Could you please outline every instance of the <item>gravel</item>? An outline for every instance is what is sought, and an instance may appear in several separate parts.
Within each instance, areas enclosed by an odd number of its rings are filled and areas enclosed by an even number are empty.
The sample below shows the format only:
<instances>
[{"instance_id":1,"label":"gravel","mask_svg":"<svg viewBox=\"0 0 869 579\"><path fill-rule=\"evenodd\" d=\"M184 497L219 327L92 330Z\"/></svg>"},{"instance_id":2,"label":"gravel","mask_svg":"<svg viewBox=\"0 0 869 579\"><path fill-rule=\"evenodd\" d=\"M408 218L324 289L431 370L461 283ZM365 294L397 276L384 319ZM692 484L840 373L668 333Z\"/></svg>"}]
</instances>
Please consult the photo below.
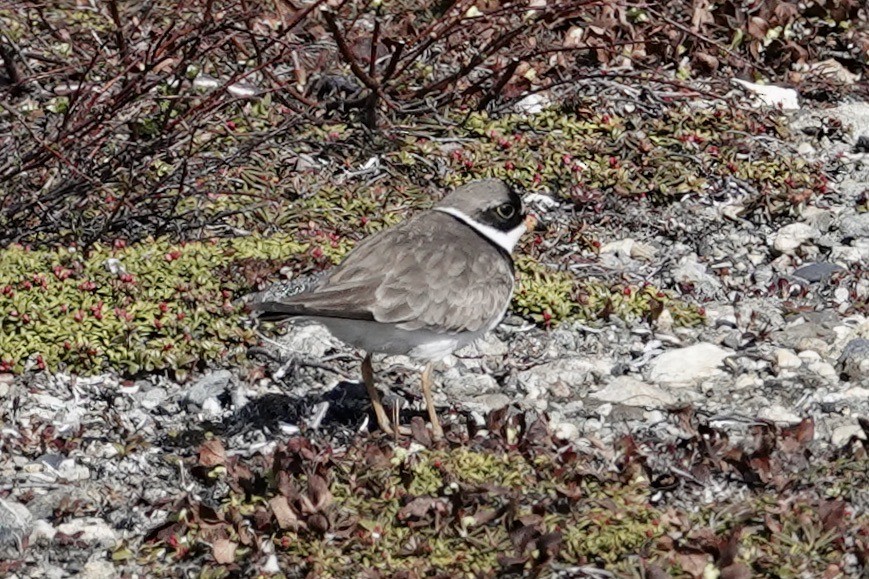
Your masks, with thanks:
<instances>
[{"instance_id":1,"label":"gravel","mask_svg":"<svg viewBox=\"0 0 869 579\"><path fill-rule=\"evenodd\" d=\"M666 208L636 202L602 226L591 224L585 232L602 240L597 272L673 290L691 285L685 298L702 303L708 323L696 328L675 328L665 315L656 323L610 319L593 326L569 323L548 332L511 317L482 342L446 359L436 376L437 400L445 423L475 420L509 402L547 412L557 436L584 445L610 446L621 434L641 432L667 439L675 434L665 414L681 404L727 425L734 438L748 437L747 428L758 419L785 426L811 417L818 449L836 448L865 435L857 420L869 416L869 269L869 213L856 213L856 199L869 184L869 155L851 152L856 135L869 133L869 127L855 126L851 141L826 141L803 150L827 163L837 178L833 192L777 221L756 213L740 219L743 198L711 202L708 194L692 195ZM110 374L86 379L60 374L0 375L0 497L0 558L19 557L25 564L17 576L114 576L109 559L116 548L166 521L171 503L191 491L204 500L216 490L193 487L179 457L188 456L214 431L222 434L229 453L249 455L314 424L338 445L368 427L366 394L358 380L360 357L316 326L304 326L264 345L280 353L285 361L209 371L187 386L158 375L131 383ZM374 358L380 386L403 404L403 415L423 415L417 365L410 360ZM537 196L543 221L563 219L575 226L585 217L567 212L549 197ZM866 104L822 111L850 122L869 119ZM796 129L820 122L821 114L801 111L793 118ZM76 537L59 561L56 556L59 537Z\"/></svg>"}]
</instances>

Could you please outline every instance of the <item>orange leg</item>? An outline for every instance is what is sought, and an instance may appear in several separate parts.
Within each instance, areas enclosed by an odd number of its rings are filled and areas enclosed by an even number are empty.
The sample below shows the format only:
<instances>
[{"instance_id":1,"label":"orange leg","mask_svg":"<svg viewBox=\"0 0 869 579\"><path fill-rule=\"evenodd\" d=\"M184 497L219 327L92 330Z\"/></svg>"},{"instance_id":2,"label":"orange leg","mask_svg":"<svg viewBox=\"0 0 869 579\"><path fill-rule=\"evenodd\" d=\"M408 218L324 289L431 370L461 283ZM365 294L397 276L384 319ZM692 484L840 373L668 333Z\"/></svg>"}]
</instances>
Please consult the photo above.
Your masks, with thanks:
<instances>
[{"instance_id":1,"label":"orange leg","mask_svg":"<svg viewBox=\"0 0 869 579\"><path fill-rule=\"evenodd\" d=\"M378 425L382 431L389 435L393 435L394 432L381 401L379 394L375 386L370 354L366 354L361 367L364 382L373 408L377 419Z\"/></svg>"},{"instance_id":2,"label":"orange leg","mask_svg":"<svg viewBox=\"0 0 869 579\"><path fill-rule=\"evenodd\" d=\"M433 397L431 392L432 380L432 362L426 364L421 376L421 386L426 406L432 426L432 435L435 440L443 439L443 432L434 405Z\"/></svg>"}]
</instances>

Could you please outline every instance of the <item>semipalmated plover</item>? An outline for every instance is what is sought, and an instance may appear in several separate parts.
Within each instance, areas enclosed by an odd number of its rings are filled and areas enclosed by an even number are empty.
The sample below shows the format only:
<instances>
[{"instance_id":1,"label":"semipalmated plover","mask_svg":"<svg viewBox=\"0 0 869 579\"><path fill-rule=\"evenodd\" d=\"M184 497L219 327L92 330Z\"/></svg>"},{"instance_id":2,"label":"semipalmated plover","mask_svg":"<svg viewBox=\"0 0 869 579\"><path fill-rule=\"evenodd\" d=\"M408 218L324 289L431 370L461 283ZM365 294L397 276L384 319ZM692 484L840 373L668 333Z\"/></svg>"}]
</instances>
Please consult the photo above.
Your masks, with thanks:
<instances>
[{"instance_id":1,"label":"semipalmated plover","mask_svg":"<svg viewBox=\"0 0 869 579\"><path fill-rule=\"evenodd\" d=\"M362 365L363 378L381 429L388 433L393 431L374 384L370 353L402 354L427 362L421 377L422 390L435 438L443 436L431 395L432 362L439 360L493 329L505 315L514 286L514 272L511 253L528 226L520 196L500 179L474 181L457 188L431 209L422 212L397 225L366 238L312 288L285 298L254 302L249 305L266 322L299 318L321 323L337 338L366 352Z\"/></svg>"}]
</instances>

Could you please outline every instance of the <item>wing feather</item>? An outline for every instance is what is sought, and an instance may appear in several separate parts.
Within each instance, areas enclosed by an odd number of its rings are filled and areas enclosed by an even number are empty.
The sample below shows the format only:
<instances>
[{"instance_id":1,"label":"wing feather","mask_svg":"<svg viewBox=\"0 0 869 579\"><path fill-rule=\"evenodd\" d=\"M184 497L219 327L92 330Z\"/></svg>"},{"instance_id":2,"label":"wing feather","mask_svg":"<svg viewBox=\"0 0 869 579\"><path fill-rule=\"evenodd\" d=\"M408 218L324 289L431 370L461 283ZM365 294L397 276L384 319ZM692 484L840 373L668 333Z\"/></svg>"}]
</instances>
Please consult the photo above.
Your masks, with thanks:
<instances>
[{"instance_id":1,"label":"wing feather","mask_svg":"<svg viewBox=\"0 0 869 579\"><path fill-rule=\"evenodd\" d=\"M466 225L457 228L454 217L438 212L426 212L389 230L368 238L356 248L312 290L275 302L253 303L252 308L264 311L269 318L297 316L319 316L369 320L400 325L404 330L427 329L441 333L475 332L489 329L504 312L513 288L512 264L497 249Z\"/></svg>"}]
</instances>

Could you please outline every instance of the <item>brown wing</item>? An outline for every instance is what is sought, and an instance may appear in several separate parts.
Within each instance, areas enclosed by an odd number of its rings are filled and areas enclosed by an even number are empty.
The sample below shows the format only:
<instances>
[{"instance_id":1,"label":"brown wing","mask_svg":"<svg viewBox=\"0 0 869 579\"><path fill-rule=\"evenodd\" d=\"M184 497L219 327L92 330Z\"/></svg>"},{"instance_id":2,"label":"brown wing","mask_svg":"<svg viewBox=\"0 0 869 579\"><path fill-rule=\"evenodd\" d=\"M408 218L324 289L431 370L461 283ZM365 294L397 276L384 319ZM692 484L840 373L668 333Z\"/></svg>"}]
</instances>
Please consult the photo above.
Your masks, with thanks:
<instances>
[{"instance_id":1,"label":"brown wing","mask_svg":"<svg viewBox=\"0 0 869 579\"><path fill-rule=\"evenodd\" d=\"M397 324L408 330L427 328L448 333L484 330L496 321L507 305L513 288L512 264L498 250L466 225L457 226L458 222L451 216L437 212L428 212L366 240L350 253L314 290L277 302L266 302L252 306L265 312L266 320L297 315L364 319Z\"/></svg>"}]
</instances>

